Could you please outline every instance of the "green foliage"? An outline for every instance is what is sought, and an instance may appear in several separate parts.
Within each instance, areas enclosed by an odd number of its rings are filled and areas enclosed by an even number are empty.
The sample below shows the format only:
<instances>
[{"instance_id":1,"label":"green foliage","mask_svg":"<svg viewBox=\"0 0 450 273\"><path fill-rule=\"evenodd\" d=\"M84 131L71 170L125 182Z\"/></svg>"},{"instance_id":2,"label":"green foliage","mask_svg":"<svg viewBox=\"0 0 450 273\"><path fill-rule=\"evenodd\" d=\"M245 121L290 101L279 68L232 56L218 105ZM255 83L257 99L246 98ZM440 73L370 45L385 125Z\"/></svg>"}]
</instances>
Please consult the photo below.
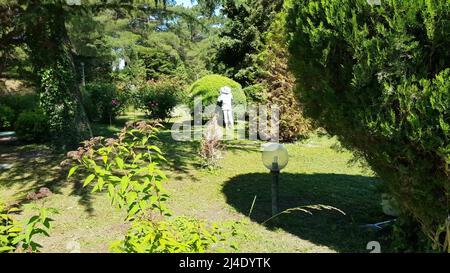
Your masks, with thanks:
<instances>
[{"instance_id":1,"label":"green foliage","mask_svg":"<svg viewBox=\"0 0 450 273\"><path fill-rule=\"evenodd\" d=\"M265 35L265 43L258 57L257 65L262 72L259 78L260 86L264 86L268 93L268 98L266 102L269 105L277 105L280 110L279 128L280 136L280 140L284 142L292 142L307 137L311 130L311 126L310 121L305 118L302 112L302 107L294 94L295 84L295 78L288 68L288 56L286 40L286 33L284 24L286 13L284 8L280 13L274 16L274 20Z\"/></svg>"},{"instance_id":2,"label":"green foliage","mask_svg":"<svg viewBox=\"0 0 450 273\"><path fill-rule=\"evenodd\" d=\"M392 241L391 245L391 249L396 252L407 253L421 252L422 253L430 252L429 245L426 236L421 232L421 228L419 223L413 219L409 217L401 217L394 223L392 232L388 238Z\"/></svg>"},{"instance_id":3,"label":"green foliage","mask_svg":"<svg viewBox=\"0 0 450 273\"><path fill-rule=\"evenodd\" d=\"M52 220L49 215L57 213L56 209L48 208L42 208L32 207L32 209L38 212L22 223L19 222L13 219L12 214L20 211L16 208L12 208L5 212L3 207L0 207L0 253L17 251L15 252L40 252L41 245L35 240L35 235L43 235L49 237L49 232L51 229L51 224Z\"/></svg>"},{"instance_id":4,"label":"green foliage","mask_svg":"<svg viewBox=\"0 0 450 273\"><path fill-rule=\"evenodd\" d=\"M165 80L147 82L147 84L139 91L135 95L136 105L142 110L151 118L165 121L169 117L172 111L178 104L184 103L186 97L183 85L180 81L167 79Z\"/></svg>"},{"instance_id":5,"label":"green foliage","mask_svg":"<svg viewBox=\"0 0 450 273\"><path fill-rule=\"evenodd\" d=\"M43 247L35 241L35 235L43 235L48 237L50 236L48 232L51 230L51 222L54 220L48 217L53 214L58 213L56 209L50 208L41 208L33 207L31 208L39 213L32 216L25 222L25 226L22 233L15 237L13 241L14 244L19 244L22 249L27 252L39 252L39 249Z\"/></svg>"},{"instance_id":6,"label":"green foliage","mask_svg":"<svg viewBox=\"0 0 450 273\"><path fill-rule=\"evenodd\" d=\"M50 137L49 127L47 122L47 118L40 109L32 111L26 111L20 114L14 126L17 135L20 140L26 142L35 142L40 143L49 141Z\"/></svg>"},{"instance_id":7,"label":"green foliage","mask_svg":"<svg viewBox=\"0 0 450 273\"><path fill-rule=\"evenodd\" d=\"M245 0L241 1L225 0L222 11L228 19L219 34L219 39L214 46L217 52L214 59L215 67L214 71L228 76L245 86L254 84L261 72L256 64L259 53L264 44L264 34L268 29L276 13L280 11L284 0Z\"/></svg>"},{"instance_id":8,"label":"green foliage","mask_svg":"<svg viewBox=\"0 0 450 273\"><path fill-rule=\"evenodd\" d=\"M200 79L191 85L189 93L192 103L195 97L202 96L203 106L215 105L220 94L219 90L225 86L232 88L233 100L233 104L238 105L246 104L246 97L244 93L240 84L226 77L219 75L212 74L214 75L208 75Z\"/></svg>"},{"instance_id":9,"label":"green foliage","mask_svg":"<svg viewBox=\"0 0 450 273\"><path fill-rule=\"evenodd\" d=\"M16 212L18 209L11 209L5 212L4 211L4 207L0 207L0 253L15 251L15 245L13 241L18 235L22 230L20 226L12 217L12 213Z\"/></svg>"},{"instance_id":10,"label":"green foliage","mask_svg":"<svg viewBox=\"0 0 450 273\"><path fill-rule=\"evenodd\" d=\"M123 241L119 241L114 243L111 248L113 252L140 253L199 253L217 251L225 251L231 248L235 248L233 244L228 244L227 239L235 234L234 225L227 229L216 224L208 224L199 220L183 217L179 217L172 219L163 221L156 223L149 221L136 221L128 231L128 233Z\"/></svg>"},{"instance_id":11,"label":"green foliage","mask_svg":"<svg viewBox=\"0 0 450 273\"><path fill-rule=\"evenodd\" d=\"M113 205L126 210L127 215L125 220L133 222L124 240L115 242L111 249L116 252L146 252L150 253L159 252L204 252L221 246L215 245L224 241L228 234L223 231L216 225L209 227L201 221L180 217L170 220L164 220L164 217L170 216L170 212L166 205L169 195L162 184L168 179L157 163L166 162L160 149L151 142L156 139L157 125L153 125L141 120L141 122L128 123L115 139L106 139L98 137L85 142L83 147L68 153L68 163L73 165L68 174L69 178L77 172L83 171L86 176L83 183L84 187L91 186L93 192L101 192L106 191Z\"/></svg>"},{"instance_id":12,"label":"green foliage","mask_svg":"<svg viewBox=\"0 0 450 273\"><path fill-rule=\"evenodd\" d=\"M25 15L21 17L20 25L25 29L23 35L27 37L24 41L30 51L29 57L32 64L39 96L39 104L47 119L51 132L51 142L60 149L78 145L79 141L90 135L90 127L81 104L81 95L76 77L77 73L74 61L74 51L65 26L69 11L63 1L55 1L48 5L43 5L37 1L28 1L14 7Z\"/></svg>"},{"instance_id":13,"label":"green foliage","mask_svg":"<svg viewBox=\"0 0 450 273\"><path fill-rule=\"evenodd\" d=\"M32 93L26 93L22 94L12 94L8 95L0 96L0 104L8 107L13 110L13 116L11 121L11 125L13 125L19 116L22 112L27 111L35 110L39 103L37 95Z\"/></svg>"},{"instance_id":14,"label":"green foliage","mask_svg":"<svg viewBox=\"0 0 450 273\"><path fill-rule=\"evenodd\" d=\"M8 106L0 104L0 130L10 129L11 128L14 121L14 116L15 118L14 111Z\"/></svg>"},{"instance_id":15,"label":"green foliage","mask_svg":"<svg viewBox=\"0 0 450 273\"><path fill-rule=\"evenodd\" d=\"M92 192L107 192L112 204L120 208L125 208L127 213L127 220L132 220L156 214L161 216L170 214L165 203L168 195L162 184L168 179L158 164L165 161L160 149L152 143L158 130L155 126L143 121L132 123L128 123L115 139L105 139L100 136L84 142L84 146L75 151L69 152L68 157L74 161L74 165L70 170L68 176L72 176L79 168L88 174L83 183L83 187L92 186Z\"/></svg>"},{"instance_id":16,"label":"green foliage","mask_svg":"<svg viewBox=\"0 0 450 273\"><path fill-rule=\"evenodd\" d=\"M450 244L448 231L449 195L449 158L450 64L450 53L447 46L450 35L450 2L445 0L427 1L404 1L396 0L382 1L380 6L371 6L365 0L345 1L309 1L291 1L287 19L289 46L292 54L291 65L297 78L299 94L305 107L305 113L332 134L337 135L344 145L354 150L357 155L365 158L372 168L386 183L390 193L399 204L402 214L413 219L419 223L430 244L436 250L447 251Z\"/></svg>"},{"instance_id":17,"label":"green foliage","mask_svg":"<svg viewBox=\"0 0 450 273\"><path fill-rule=\"evenodd\" d=\"M255 84L247 86L243 90L243 91L249 101L249 102L256 103L266 103L268 100L268 96L267 91L264 85L262 84Z\"/></svg>"},{"instance_id":18,"label":"green foliage","mask_svg":"<svg viewBox=\"0 0 450 273\"><path fill-rule=\"evenodd\" d=\"M91 121L99 121L105 123L111 123L123 109L126 103L124 96L119 93L115 85L113 84L102 82L96 82L94 83L90 83L85 86L83 94L83 101L84 107L88 116Z\"/></svg>"}]
</instances>

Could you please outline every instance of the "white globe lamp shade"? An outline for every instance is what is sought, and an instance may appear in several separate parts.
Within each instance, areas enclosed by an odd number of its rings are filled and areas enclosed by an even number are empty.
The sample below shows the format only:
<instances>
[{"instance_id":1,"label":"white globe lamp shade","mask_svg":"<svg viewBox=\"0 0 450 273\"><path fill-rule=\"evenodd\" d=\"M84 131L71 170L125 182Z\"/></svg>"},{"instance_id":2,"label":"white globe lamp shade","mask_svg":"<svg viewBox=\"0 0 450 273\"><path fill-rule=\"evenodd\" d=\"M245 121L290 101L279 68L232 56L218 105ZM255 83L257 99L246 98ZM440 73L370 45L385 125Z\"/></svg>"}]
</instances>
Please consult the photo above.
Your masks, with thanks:
<instances>
[{"instance_id":1,"label":"white globe lamp shade","mask_svg":"<svg viewBox=\"0 0 450 273\"><path fill-rule=\"evenodd\" d=\"M272 171L279 171L286 167L288 163L289 158L288 156L288 152L284 145L277 143L267 143L262 145L262 160L265 167Z\"/></svg>"}]
</instances>

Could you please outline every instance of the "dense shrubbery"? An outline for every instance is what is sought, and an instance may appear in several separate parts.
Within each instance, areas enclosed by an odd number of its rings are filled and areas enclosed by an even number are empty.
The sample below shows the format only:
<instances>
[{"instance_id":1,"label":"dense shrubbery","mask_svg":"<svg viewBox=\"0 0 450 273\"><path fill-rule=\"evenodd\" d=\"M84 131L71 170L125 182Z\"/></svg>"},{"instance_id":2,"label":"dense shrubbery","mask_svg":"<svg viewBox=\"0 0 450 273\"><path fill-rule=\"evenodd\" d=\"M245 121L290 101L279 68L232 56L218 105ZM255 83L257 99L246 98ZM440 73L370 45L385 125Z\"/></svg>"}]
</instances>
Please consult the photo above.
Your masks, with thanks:
<instances>
[{"instance_id":1,"label":"dense shrubbery","mask_svg":"<svg viewBox=\"0 0 450 273\"><path fill-rule=\"evenodd\" d=\"M266 89L268 89L262 84L253 84L255 85L251 85L244 88L243 91L246 96L249 103L267 103L268 99L268 93Z\"/></svg>"},{"instance_id":2,"label":"dense shrubbery","mask_svg":"<svg viewBox=\"0 0 450 273\"><path fill-rule=\"evenodd\" d=\"M26 93L24 94L12 94L8 95L0 96L0 105L6 106L10 108L13 112L10 122L10 126L14 126L14 124L17 119L22 112L36 109L38 105L38 98L36 94L30 93Z\"/></svg>"},{"instance_id":3,"label":"dense shrubbery","mask_svg":"<svg viewBox=\"0 0 450 273\"><path fill-rule=\"evenodd\" d=\"M217 101L218 96L220 95L219 90L225 86L229 86L232 90L233 98L233 102L235 105L242 104L246 104L246 97L244 93L240 84L226 77L218 75L207 75L197 81L191 85L189 93L192 101L198 96L202 96L203 106L215 105Z\"/></svg>"},{"instance_id":4,"label":"dense shrubbery","mask_svg":"<svg viewBox=\"0 0 450 273\"><path fill-rule=\"evenodd\" d=\"M364 157L370 165L387 184L389 191L399 204L403 217L410 217L420 224L422 230L435 250L448 251L450 240L448 215L450 210L449 192L450 136L450 52L447 47L450 42L450 2L446 0L426 1L404 1L398 0L382 1L380 6L370 6L366 0L343 1L335 0L326 1L310 0L306 1L291 1L287 23L289 32L292 67L298 82L298 91L305 106L305 112L329 132L338 136L343 144L356 151L357 155Z\"/></svg>"},{"instance_id":5,"label":"dense shrubbery","mask_svg":"<svg viewBox=\"0 0 450 273\"><path fill-rule=\"evenodd\" d=\"M49 126L48 121L42 110L39 109L38 104L38 97L34 94L11 94L13 95L1 96L0 99L0 130L8 129L15 130L19 139L20 140L26 142L45 142L50 140Z\"/></svg>"},{"instance_id":6,"label":"dense shrubbery","mask_svg":"<svg viewBox=\"0 0 450 273\"><path fill-rule=\"evenodd\" d=\"M154 119L164 120L170 117L172 110L179 104L183 103L186 97L182 82L175 80L162 80L158 81L152 81L147 83L139 92L135 94L135 102L138 107L147 113L148 116Z\"/></svg>"},{"instance_id":7,"label":"dense shrubbery","mask_svg":"<svg viewBox=\"0 0 450 273\"><path fill-rule=\"evenodd\" d=\"M20 140L26 142L35 142L39 143L42 142L46 142L50 139L48 122L46 117L41 110L38 109L33 111L26 111L20 114L16 122L14 127L17 135Z\"/></svg>"},{"instance_id":8,"label":"dense shrubbery","mask_svg":"<svg viewBox=\"0 0 450 273\"><path fill-rule=\"evenodd\" d=\"M302 107L299 102L294 93L295 87L295 78L288 68L288 48L285 37L286 33L284 24L286 13L283 9L275 18L266 34L266 43L264 49L259 55L259 64L261 73L260 80L260 85L265 88L268 95L267 101L268 105L277 105L280 111L279 124L279 132L280 140L284 142L292 142L307 137L312 129L311 122L304 117Z\"/></svg>"},{"instance_id":9,"label":"dense shrubbery","mask_svg":"<svg viewBox=\"0 0 450 273\"><path fill-rule=\"evenodd\" d=\"M265 33L269 28L276 14L281 10L284 0L242 0L238 1L224 1L221 10L228 19L220 30L219 36L214 45L216 50L213 56L213 72L226 75L245 86L251 85L258 81L261 71L257 63L259 53L265 42Z\"/></svg>"},{"instance_id":10,"label":"dense shrubbery","mask_svg":"<svg viewBox=\"0 0 450 273\"><path fill-rule=\"evenodd\" d=\"M110 83L97 82L95 83L91 83L86 85L84 89L83 96L83 103L86 113L91 121L99 121L105 123L109 123L115 120L115 119L122 109L125 104L125 97L120 94L119 93L115 85Z\"/></svg>"}]
</instances>

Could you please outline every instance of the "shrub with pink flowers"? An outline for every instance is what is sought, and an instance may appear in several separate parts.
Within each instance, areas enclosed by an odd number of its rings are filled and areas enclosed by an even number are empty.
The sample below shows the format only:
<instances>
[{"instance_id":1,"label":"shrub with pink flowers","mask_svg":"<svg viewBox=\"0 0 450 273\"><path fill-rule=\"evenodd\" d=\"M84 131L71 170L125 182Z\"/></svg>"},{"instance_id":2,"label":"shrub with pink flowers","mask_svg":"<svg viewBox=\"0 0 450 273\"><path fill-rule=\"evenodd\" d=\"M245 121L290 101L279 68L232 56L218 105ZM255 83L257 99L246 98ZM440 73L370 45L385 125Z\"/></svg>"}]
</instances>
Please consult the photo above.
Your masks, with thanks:
<instances>
[{"instance_id":1,"label":"shrub with pink flowers","mask_svg":"<svg viewBox=\"0 0 450 273\"><path fill-rule=\"evenodd\" d=\"M97 121L105 123L111 123L123 109L125 105L125 97L119 93L115 85L110 83L97 82L88 84L84 89L83 96L83 104L88 116L91 121Z\"/></svg>"},{"instance_id":2,"label":"shrub with pink flowers","mask_svg":"<svg viewBox=\"0 0 450 273\"><path fill-rule=\"evenodd\" d=\"M183 86L184 85L174 79L164 79L166 80L152 81L148 82L135 96L135 100L138 107L146 113L149 118L164 121L169 118L172 111L177 105L183 103L186 97Z\"/></svg>"}]
</instances>

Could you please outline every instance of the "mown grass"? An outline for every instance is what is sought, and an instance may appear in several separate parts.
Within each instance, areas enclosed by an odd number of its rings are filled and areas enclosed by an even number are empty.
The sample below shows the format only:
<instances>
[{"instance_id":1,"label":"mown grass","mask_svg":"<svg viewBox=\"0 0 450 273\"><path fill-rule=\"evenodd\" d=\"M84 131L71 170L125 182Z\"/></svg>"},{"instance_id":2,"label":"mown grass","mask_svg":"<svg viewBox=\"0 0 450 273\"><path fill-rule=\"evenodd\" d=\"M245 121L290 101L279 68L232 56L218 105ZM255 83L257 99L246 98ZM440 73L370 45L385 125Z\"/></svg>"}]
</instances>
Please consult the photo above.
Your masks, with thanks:
<instances>
[{"instance_id":1,"label":"mown grass","mask_svg":"<svg viewBox=\"0 0 450 273\"><path fill-rule=\"evenodd\" d=\"M358 165L348 165L351 155L348 151L339 152L332 147L338 143L335 139L324 136L314 136L308 140L286 145L290 155L290 161L280 178L280 205L283 210L300 206L320 204L333 206L345 212L345 216L335 211L313 211L313 215L297 212L283 215L265 224L261 224L270 217L270 190L271 176L262 165L259 142L247 141L237 141L227 142L227 149L221 162L221 168L215 171L202 170L197 157L198 142L176 142L171 139L170 125L160 135L160 144L169 161L165 168L170 179L167 186L171 194L169 205L175 216L186 215L217 222L230 221L240 221L239 234L236 240L239 252L367 252L366 246L369 241L382 239L380 234L364 229L360 225L386 220L379 205L380 197L376 189L377 180L370 171L365 170ZM29 202L25 199L26 193L47 186L53 191L53 195L36 203L57 208L60 213L54 216L54 227L50 238L41 238L45 252L69 252L67 243L74 241L80 243L82 252L107 252L110 242L122 238L127 226L123 222L123 213L111 207L106 196L99 194L93 195L81 187L79 180L68 182L65 178L67 170L58 165L65 155L54 154L43 146L20 146L0 146L0 163L13 162L13 168L0 172L0 198L11 204L16 201ZM127 116L116 126L93 126L94 134L109 136L117 132ZM256 195L256 199L251 215L249 210Z\"/></svg>"}]
</instances>

